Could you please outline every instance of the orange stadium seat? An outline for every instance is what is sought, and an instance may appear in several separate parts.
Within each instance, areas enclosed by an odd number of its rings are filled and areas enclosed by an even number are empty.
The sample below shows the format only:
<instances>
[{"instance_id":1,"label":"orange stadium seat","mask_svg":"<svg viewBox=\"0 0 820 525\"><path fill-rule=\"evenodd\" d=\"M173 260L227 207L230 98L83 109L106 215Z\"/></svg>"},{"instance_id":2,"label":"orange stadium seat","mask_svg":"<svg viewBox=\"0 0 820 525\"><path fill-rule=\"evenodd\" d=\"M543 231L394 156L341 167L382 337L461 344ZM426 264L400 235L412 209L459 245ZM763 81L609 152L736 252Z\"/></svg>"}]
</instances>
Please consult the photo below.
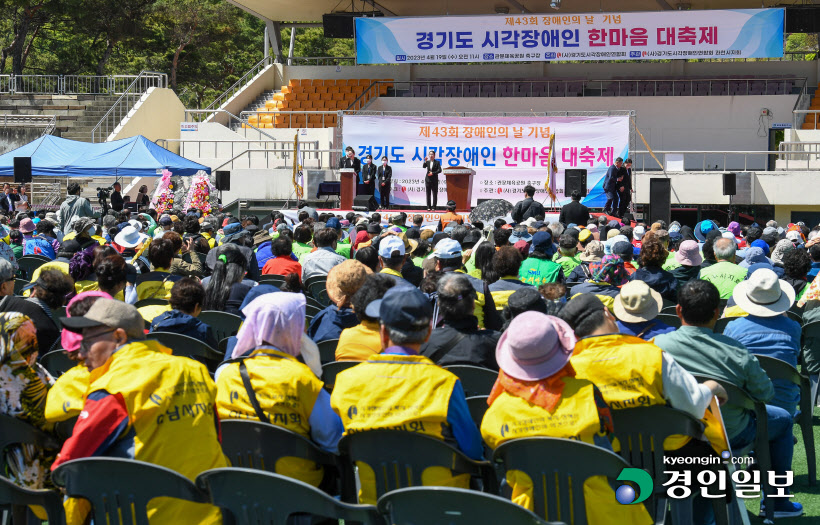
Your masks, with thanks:
<instances>
[{"instance_id":1,"label":"orange stadium seat","mask_svg":"<svg viewBox=\"0 0 820 525\"><path fill-rule=\"evenodd\" d=\"M314 103L312 100L308 100L301 103L302 110L313 110L314 108Z\"/></svg>"},{"instance_id":2,"label":"orange stadium seat","mask_svg":"<svg viewBox=\"0 0 820 525\"><path fill-rule=\"evenodd\" d=\"M326 108L326 101L323 99L317 99L313 101L314 109L321 110L327 109Z\"/></svg>"},{"instance_id":3,"label":"orange stadium seat","mask_svg":"<svg viewBox=\"0 0 820 525\"><path fill-rule=\"evenodd\" d=\"M256 125L258 122L258 115L250 115L248 118L248 123L254 125Z\"/></svg>"},{"instance_id":4,"label":"orange stadium seat","mask_svg":"<svg viewBox=\"0 0 820 525\"><path fill-rule=\"evenodd\" d=\"M296 86L300 85L301 81L300 79L290 79L288 83L289 86Z\"/></svg>"},{"instance_id":5,"label":"orange stadium seat","mask_svg":"<svg viewBox=\"0 0 820 525\"><path fill-rule=\"evenodd\" d=\"M328 87L328 93L331 94L340 93L340 86L336 86L332 85Z\"/></svg>"},{"instance_id":6,"label":"orange stadium seat","mask_svg":"<svg viewBox=\"0 0 820 525\"><path fill-rule=\"evenodd\" d=\"M285 100L286 94L282 93L274 93L271 99L272 100Z\"/></svg>"},{"instance_id":7,"label":"orange stadium seat","mask_svg":"<svg viewBox=\"0 0 820 525\"><path fill-rule=\"evenodd\" d=\"M347 94L351 93L352 91L350 90L352 90L351 86L342 86L340 89L341 92Z\"/></svg>"},{"instance_id":8,"label":"orange stadium seat","mask_svg":"<svg viewBox=\"0 0 820 525\"><path fill-rule=\"evenodd\" d=\"M289 93L293 92L294 88L295 87L283 86L282 85L280 92L283 94Z\"/></svg>"},{"instance_id":9,"label":"orange stadium seat","mask_svg":"<svg viewBox=\"0 0 820 525\"><path fill-rule=\"evenodd\" d=\"M313 79L311 80L310 81L310 85L315 86L313 87L322 86L323 84L323 80L319 79Z\"/></svg>"},{"instance_id":10,"label":"orange stadium seat","mask_svg":"<svg viewBox=\"0 0 820 525\"><path fill-rule=\"evenodd\" d=\"M330 79L326 79L322 81L322 85L327 87L334 86L335 84L335 80Z\"/></svg>"},{"instance_id":11,"label":"orange stadium seat","mask_svg":"<svg viewBox=\"0 0 820 525\"><path fill-rule=\"evenodd\" d=\"M328 87L326 86L321 86L316 88L316 93L319 94L327 94L328 92Z\"/></svg>"},{"instance_id":12,"label":"orange stadium seat","mask_svg":"<svg viewBox=\"0 0 820 525\"><path fill-rule=\"evenodd\" d=\"M296 100L299 101L305 101L308 99L308 95L305 93L297 93L296 96Z\"/></svg>"},{"instance_id":13,"label":"orange stadium seat","mask_svg":"<svg viewBox=\"0 0 820 525\"><path fill-rule=\"evenodd\" d=\"M335 101L343 101L344 99L344 94L342 93L337 92L331 94L331 99Z\"/></svg>"},{"instance_id":14,"label":"orange stadium seat","mask_svg":"<svg viewBox=\"0 0 820 525\"><path fill-rule=\"evenodd\" d=\"M290 103L290 108L288 109L295 110L301 110L302 106L301 107L302 102L297 100Z\"/></svg>"},{"instance_id":15,"label":"orange stadium seat","mask_svg":"<svg viewBox=\"0 0 820 525\"><path fill-rule=\"evenodd\" d=\"M259 116L259 122L262 124L269 124L273 122L273 115L269 114L263 114Z\"/></svg>"}]
</instances>

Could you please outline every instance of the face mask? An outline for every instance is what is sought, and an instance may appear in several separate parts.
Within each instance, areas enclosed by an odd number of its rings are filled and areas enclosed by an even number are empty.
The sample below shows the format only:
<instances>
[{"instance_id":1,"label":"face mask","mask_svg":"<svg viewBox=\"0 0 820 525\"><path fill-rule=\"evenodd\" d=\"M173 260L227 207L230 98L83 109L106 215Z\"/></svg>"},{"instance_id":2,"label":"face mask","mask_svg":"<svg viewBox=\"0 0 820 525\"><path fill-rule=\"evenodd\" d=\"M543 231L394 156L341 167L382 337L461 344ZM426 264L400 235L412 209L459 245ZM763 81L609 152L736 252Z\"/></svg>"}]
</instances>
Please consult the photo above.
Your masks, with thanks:
<instances>
[{"instance_id":1,"label":"face mask","mask_svg":"<svg viewBox=\"0 0 820 525\"><path fill-rule=\"evenodd\" d=\"M383 165L387 165L388 163L389 162L385 160L383 161L382 162Z\"/></svg>"},{"instance_id":2,"label":"face mask","mask_svg":"<svg viewBox=\"0 0 820 525\"><path fill-rule=\"evenodd\" d=\"M366 159L365 163L366 162L368 164L372 163L371 162L371 159Z\"/></svg>"}]
</instances>

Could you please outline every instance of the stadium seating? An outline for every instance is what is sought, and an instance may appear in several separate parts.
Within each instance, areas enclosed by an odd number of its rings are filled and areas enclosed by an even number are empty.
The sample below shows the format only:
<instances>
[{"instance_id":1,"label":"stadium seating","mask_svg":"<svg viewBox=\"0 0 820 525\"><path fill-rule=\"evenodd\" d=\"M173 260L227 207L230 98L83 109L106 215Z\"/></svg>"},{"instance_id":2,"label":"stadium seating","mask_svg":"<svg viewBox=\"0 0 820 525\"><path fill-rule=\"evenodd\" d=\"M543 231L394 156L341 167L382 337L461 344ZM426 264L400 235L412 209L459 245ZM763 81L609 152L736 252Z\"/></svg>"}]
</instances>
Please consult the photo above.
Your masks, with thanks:
<instances>
[{"instance_id":1,"label":"stadium seating","mask_svg":"<svg viewBox=\"0 0 820 525\"><path fill-rule=\"evenodd\" d=\"M299 127L318 128L331 127L337 125L337 115L330 113L321 113L348 109L360 96L363 104L380 95L385 95L393 85L393 79L339 79L333 80L311 79L290 79L287 86L282 86L280 92L273 94L271 99L264 103L264 112L248 117L248 124L258 128L288 128ZM304 115L303 111L317 111L316 115ZM384 82L372 88L374 82Z\"/></svg>"}]
</instances>

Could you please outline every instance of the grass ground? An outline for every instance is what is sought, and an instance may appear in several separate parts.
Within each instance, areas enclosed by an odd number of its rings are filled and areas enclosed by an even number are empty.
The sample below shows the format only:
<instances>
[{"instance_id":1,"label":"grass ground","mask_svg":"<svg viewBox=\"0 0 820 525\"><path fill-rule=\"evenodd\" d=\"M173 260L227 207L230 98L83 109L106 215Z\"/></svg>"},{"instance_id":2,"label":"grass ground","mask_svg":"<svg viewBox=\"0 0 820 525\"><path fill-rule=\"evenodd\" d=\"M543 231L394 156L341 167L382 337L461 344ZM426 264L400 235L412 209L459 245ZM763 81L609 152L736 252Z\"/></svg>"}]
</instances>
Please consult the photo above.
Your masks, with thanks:
<instances>
[{"instance_id":1,"label":"grass ground","mask_svg":"<svg viewBox=\"0 0 820 525\"><path fill-rule=\"evenodd\" d=\"M796 496L793 501L801 503L804 508L804 515L798 518L782 519L775 520L775 525L820 525L820 481L813 487L808 486L808 477L807 460L802 437L799 426L795 425L794 431L797 441L794 450L794 455L792 463L794 475L794 483L792 492ZM752 525L763 524L763 519L758 517L759 507L759 500L746 500L746 507L749 512ZM820 414L820 408L815 407L813 415L813 423L815 430L814 439L816 452L820 455Z\"/></svg>"}]
</instances>

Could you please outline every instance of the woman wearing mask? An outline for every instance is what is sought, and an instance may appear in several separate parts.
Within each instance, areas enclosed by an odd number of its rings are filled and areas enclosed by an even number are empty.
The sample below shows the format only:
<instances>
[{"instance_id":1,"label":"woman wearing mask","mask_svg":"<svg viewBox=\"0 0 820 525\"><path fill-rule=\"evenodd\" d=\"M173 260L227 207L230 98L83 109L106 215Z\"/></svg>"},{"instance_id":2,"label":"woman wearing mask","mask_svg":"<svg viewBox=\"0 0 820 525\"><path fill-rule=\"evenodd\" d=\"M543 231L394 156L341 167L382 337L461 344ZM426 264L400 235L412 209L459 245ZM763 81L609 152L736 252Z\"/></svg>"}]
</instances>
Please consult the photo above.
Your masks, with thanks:
<instances>
[{"instance_id":1,"label":"woman wearing mask","mask_svg":"<svg viewBox=\"0 0 820 525\"><path fill-rule=\"evenodd\" d=\"M373 163L372 155L368 154L365 158L364 164L362 167L362 179L365 186L365 193L369 195L374 195L376 180L376 167Z\"/></svg>"},{"instance_id":2,"label":"woman wearing mask","mask_svg":"<svg viewBox=\"0 0 820 525\"><path fill-rule=\"evenodd\" d=\"M384 155L381 160L381 166L377 169L378 187L380 194L380 209L389 209L390 205L391 180L392 178L392 167L388 165L388 158Z\"/></svg>"}]
</instances>

